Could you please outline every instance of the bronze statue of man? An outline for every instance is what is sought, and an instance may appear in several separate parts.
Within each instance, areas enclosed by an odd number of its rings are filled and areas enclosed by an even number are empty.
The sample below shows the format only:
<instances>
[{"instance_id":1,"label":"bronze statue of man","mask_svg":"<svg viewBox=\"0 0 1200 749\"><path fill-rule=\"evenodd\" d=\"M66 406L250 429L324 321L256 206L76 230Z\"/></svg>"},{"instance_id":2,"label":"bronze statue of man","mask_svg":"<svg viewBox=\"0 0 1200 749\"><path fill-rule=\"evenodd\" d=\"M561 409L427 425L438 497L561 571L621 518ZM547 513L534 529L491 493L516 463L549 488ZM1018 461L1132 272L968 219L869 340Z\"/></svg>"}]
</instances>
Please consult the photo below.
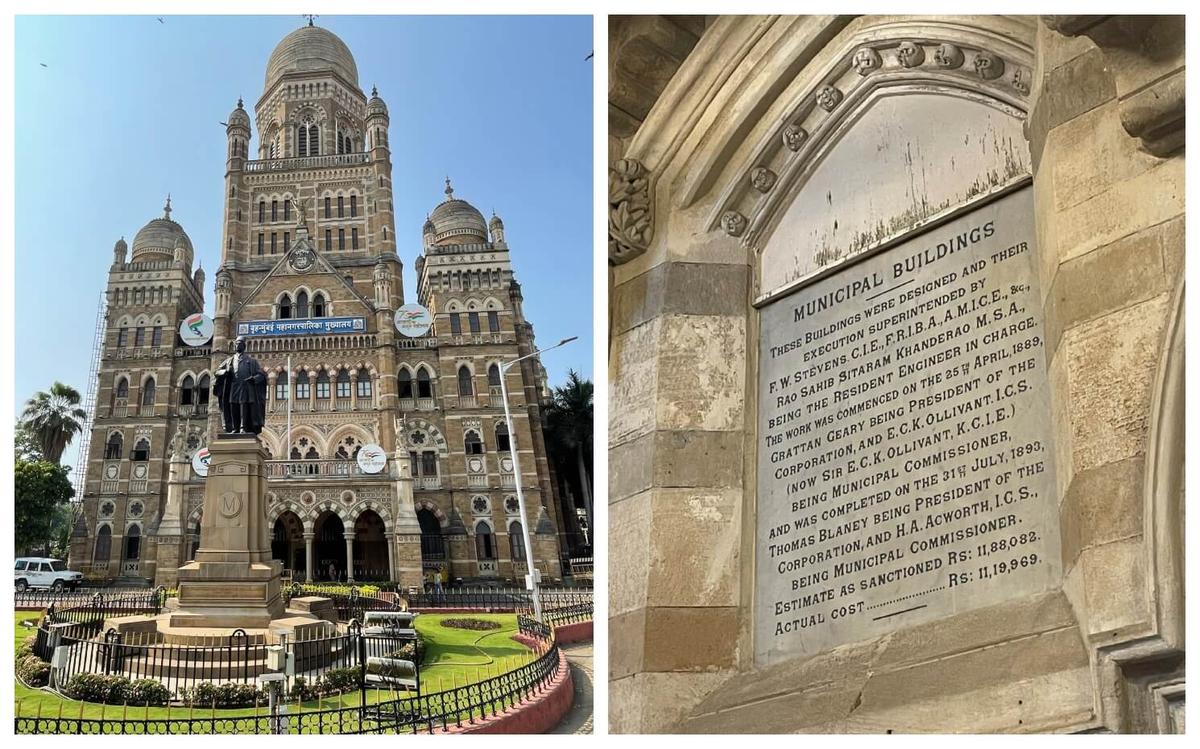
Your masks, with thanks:
<instances>
[{"instance_id":1,"label":"bronze statue of man","mask_svg":"<svg viewBox=\"0 0 1200 749\"><path fill-rule=\"evenodd\" d=\"M222 410L225 433L246 433L259 434L262 430L265 419L267 377L257 360L245 353L246 343L245 338L239 336L235 343L235 353L223 361L215 373L214 390Z\"/></svg>"}]
</instances>

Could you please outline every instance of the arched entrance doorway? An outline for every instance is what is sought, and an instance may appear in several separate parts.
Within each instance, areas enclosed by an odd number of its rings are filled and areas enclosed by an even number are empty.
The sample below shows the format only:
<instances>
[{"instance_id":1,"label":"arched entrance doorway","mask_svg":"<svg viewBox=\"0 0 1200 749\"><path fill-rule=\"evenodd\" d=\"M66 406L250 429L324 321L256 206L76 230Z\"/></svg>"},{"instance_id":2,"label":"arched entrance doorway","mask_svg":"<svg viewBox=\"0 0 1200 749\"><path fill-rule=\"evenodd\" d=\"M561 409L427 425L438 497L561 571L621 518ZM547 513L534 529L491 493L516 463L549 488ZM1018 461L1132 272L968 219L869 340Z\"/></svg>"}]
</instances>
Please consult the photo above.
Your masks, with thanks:
<instances>
[{"instance_id":1,"label":"arched entrance doorway","mask_svg":"<svg viewBox=\"0 0 1200 749\"><path fill-rule=\"evenodd\" d=\"M327 511L319 516L314 524L315 536L314 544L315 572L315 580L341 581L346 579L346 545L344 536L345 530L344 525L340 517L334 513Z\"/></svg>"},{"instance_id":2,"label":"arched entrance doorway","mask_svg":"<svg viewBox=\"0 0 1200 749\"><path fill-rule=\"evenodd\" d=\"M417 516L421 531L422 566L426 575L433 571L441 572L447 565L447 559L446 546L440 522L434 512L427 508L418 509Z\"/></svg>"},{"instance_id":3,"label":"arched entrance doorway","mask_svg":"<svg viewBox=\"0 0 1200 749\"><path fill-rule=\"evenodd\" d=\"M272 540L272 557L282 562L285 569L291 571L293 579L299 579L307 574L305 547L303 537L303 523L295 513L289 510L282 513L276 520L273 527Z\"/></svg>"},{"instance_id":4,"label":"arched entrance doorway","mask_svg":"<svg viewBox=\"0 0 1200 749\"><path fill-rule=\"evenodd\" d=\"M377 581L391 579L384 520L375 512L369 509L362 512L355 521L354 530L355 537L353 555L355 568L353 577L357 581Z\"/></svg>"}]
</instances>

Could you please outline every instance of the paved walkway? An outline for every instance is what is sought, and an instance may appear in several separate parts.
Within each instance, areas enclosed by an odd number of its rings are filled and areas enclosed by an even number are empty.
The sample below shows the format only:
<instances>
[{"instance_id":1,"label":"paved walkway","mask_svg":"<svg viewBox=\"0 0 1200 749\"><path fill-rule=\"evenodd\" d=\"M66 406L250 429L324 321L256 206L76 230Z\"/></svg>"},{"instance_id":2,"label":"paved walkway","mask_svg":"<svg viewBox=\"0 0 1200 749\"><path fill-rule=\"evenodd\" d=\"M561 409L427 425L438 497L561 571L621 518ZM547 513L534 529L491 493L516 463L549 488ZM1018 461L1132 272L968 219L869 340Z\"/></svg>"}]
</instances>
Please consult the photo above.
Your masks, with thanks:
<instances>
[{"instance_id":1,"label":"paved walkway","mask_svg":"<svg viewBox=\"0 0 1200 749\"><path fill-rule=\"evenodd\" d=\"M559 734L593 734L593 645L590 641L560 646L570 663L574 685L574 701L570 710L556 729L550 733Z\"/></svg>"}]
</instances>

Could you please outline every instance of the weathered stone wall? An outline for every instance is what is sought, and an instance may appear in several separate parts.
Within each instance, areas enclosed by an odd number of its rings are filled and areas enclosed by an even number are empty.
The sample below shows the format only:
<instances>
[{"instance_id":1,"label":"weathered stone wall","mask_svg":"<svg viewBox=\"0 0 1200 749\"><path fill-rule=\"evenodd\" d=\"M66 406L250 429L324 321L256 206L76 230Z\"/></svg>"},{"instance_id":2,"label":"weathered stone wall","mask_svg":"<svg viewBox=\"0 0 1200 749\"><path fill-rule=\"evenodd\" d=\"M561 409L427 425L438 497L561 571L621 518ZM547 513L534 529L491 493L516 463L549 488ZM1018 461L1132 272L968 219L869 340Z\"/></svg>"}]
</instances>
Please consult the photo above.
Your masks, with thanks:
<instances>
[{"instance_id":1,"label":"weathered stone wall","mask_svg":"<svg viewBox=\"0 0 1200 749\"><path fill-rule=\"evenodd\" d=\"M1183 187L1182 122L1182 19L1026 18L903 18L723 17L711 21L685 61L645 53L671 27L649 22L643 39L623 25L610 42L610 95L620 111L610 110L610 408L610 727L614 732L681 730L692 732L1169 731L1182 725L1182 363ZM918 33L953 25L966 41L982 39L1029 55L1032 81L1019 76L1010 84L1028 95L1025 129L1033 166L1040 287L1043 295L1054 424L1064 577L1062 589L965 613L757 671L752 664L755 388L758 315L749 302L758 282L756 237L740 242L741 224L725 225L720 208L739 188L749 156L789 114L781 102L817 85L846 50L902 24ZM654 106L631 104L642 68L659 66L646 74Z\"/></svg>"}]
</instances>

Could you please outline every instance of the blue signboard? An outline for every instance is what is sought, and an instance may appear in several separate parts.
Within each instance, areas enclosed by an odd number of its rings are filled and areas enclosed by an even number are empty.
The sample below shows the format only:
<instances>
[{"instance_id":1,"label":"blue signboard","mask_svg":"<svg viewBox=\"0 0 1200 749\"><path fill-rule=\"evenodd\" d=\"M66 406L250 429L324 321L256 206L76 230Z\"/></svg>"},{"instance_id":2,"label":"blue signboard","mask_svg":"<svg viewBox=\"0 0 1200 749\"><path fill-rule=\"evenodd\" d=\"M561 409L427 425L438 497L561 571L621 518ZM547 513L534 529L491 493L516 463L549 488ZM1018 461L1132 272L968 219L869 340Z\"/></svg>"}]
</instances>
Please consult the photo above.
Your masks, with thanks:
<instances>
[{"instance_id":1,"label":"blue signboard","mask_svg":"<svg viewBox=\"0 0 1200 749\"><path fill-rule=\"evenodd\" d=\"M365 317L327 317L325 318L289 319L266 320L239 322L237 328L237 336L282 336L339 334L367 332Z\"/></svg>"}]
</instances>

